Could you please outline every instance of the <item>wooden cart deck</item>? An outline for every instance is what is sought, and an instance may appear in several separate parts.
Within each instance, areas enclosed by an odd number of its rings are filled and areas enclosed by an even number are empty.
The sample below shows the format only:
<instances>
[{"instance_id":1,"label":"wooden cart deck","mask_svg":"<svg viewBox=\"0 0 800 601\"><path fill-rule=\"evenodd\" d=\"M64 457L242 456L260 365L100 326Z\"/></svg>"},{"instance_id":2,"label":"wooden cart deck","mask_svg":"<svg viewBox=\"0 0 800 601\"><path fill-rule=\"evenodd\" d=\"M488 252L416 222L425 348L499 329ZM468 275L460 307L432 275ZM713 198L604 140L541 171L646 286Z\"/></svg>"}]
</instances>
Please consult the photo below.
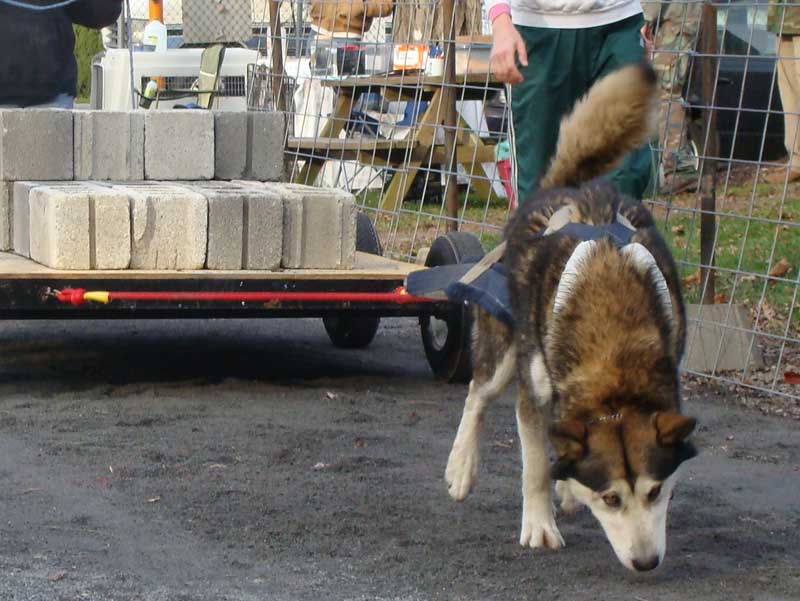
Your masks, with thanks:
<instances>
[{"instance_id":1,"label":"wooden cart deck","mask_svg":"<svg viewBox=\"0 0 800 601\"><path fill-rule=\"evenodd\" d=\"M24 257L10 253L0 252L0 279L34 279L83 280L87 279L128 280L261 280L403 280L407 274L423 268L417 265L394 260L361 252L356 252L356 263L354 268L346 270L321 269L266 271L250 271L246 270L228 271L200 270L177 271L161 270L57 270L49 268Z\"/></svg>"},{"instance_id":2,"label":"wooden cart deck","mask_svg":"<svg viewBox=\"0 0 800 601\"><path fill-rule=\"evenodd\" d=\"M209 270L184 271L106 270L76 271L51 269L26 258L9 253L0 253L0 319L52 318L99 318L106 317L143 318L217 317L316 317L349 312L390 316L416 316L426 314L441 314L447 311L447 304L442 302L395 302L384 300L343 300L341 296L394 293L403 285L407 274L425 267L364 253L357 252L355 268L346 270L215 271ZM229 296L233 294L294 293L314 296L313 300L285 300L197 299L115 300L107 305L91 301L77 307L58 299L57 292L70 289L119 293L178 293L189 296Z\"/></svg>"}]
</instances>

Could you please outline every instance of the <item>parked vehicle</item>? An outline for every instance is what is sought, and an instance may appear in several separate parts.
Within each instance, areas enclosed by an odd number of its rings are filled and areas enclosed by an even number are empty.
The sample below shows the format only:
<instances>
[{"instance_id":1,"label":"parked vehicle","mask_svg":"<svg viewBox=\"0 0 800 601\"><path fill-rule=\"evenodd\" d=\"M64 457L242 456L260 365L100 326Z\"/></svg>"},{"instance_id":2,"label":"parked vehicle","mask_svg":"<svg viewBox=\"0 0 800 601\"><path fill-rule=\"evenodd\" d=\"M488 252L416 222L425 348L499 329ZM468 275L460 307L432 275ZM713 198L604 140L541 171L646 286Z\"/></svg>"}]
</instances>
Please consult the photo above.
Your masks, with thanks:
<instances>
[{"instance_id":1,"label":"parked vehicle","mask_svg":"<svg viewBox=\"0 0 800 601\"><path fill-rule=\"evenodd\" d=\"M719 53L716 99L719 158L758 161L776 160L786 154L783 143L783 118L776 73L777 36L767 30L767 2L759 0L759 7L751 0L733 0L728 6L717 6L717 30ZM693 121L690 136L696 148L703 147L701 85L702 68L696 61L691 70L688 95Z\"/></svg>"}]
</instances>

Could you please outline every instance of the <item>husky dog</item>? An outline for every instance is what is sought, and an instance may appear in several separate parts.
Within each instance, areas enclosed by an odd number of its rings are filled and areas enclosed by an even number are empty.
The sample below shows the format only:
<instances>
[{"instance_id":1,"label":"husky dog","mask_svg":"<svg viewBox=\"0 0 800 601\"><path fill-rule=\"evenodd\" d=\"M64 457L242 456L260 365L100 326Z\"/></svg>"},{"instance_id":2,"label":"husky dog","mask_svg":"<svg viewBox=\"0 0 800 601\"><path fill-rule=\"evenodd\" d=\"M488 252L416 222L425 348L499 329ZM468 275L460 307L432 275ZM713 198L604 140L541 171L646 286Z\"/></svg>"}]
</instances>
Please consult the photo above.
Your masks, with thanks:
<instances>
[{"instance_id":1,"label":"husky dog","mask_svg":"<svg viewBox=\"0 0 800 601\"><path fill-rule=\"evenodd\" d=\"M681 415L678 368L684 348L685 312L674 262L649 213L640 203L621 196L608 182L595 178L613 168L625 154L647 142L656 114L656 76L648 65L634 65L622 69L597 82L561 125L556 155L538 190L518 211L507 227L505 261L515 327L510 327L478 308L474 318L473 375L459 428L448 461L445 476L452 499L463 500L475 484L479 433L485 408L515 379L518 387L516 413L523 461L522 480L523 504L520 544L555 549L565 545L555 522L551 494L551 477L566 512L585 504L599 521L621 563L630 570L645 571L657 567L665 556L667 512L679 465L696 453L688 437L695 427L695 419ZM623 245L603 233L587 241L574 234L576 227L612 225L624 225L631 236ZM548 428L556 460L550 467L546 447Z\"/></svg>"}]
</instances>

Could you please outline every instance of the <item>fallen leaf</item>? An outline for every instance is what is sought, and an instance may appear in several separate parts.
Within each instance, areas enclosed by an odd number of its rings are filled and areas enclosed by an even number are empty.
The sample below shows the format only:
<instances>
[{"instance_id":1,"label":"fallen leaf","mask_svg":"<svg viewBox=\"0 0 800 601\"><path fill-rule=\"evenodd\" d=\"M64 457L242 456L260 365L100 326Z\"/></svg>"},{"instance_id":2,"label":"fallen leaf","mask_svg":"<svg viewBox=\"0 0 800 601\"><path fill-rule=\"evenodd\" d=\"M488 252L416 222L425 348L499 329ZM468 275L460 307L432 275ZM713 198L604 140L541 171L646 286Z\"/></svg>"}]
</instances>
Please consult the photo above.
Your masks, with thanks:
<instances>
[{"instance_id":1,"label":"fallen leaf","mask_svg":"<svg viewBox=\"0 0 800 601\"><path fill-rule=\"evenodd\" d=\"M698 268L694 273L689 276L683 278L682 282L685 287L691 287L689 286L699 285L701 276Z\"/></svg>"},{"instance_id":2,"label":"fallen leaf","mask_svg":"<svg viewBox=\"0 0 800 601\"><path fill-rule=\"evenodd\" d=\"M727 303L727 298L725 294L723 293L717 293L714 298L715 303L718 304L723 304Z\"/></svg>"},{"instance_id":3,"label":"fallen leaf","mask_svg":"<svg viewBox=\"0 0 800 601\"><path fill-rule=\"evenodd\" d=\"M161 499L160 495L155 497L153 497L146 500L146 503L156 503L160 501Z\"/></svg>"},{"instance_id":4,"label":"fallen leaf","mask_svg":"<svg viewBox=\"0 0 800 601\"><path fill-rule=\"evenodd\" d=\"M791 371L786 371L784 374L784 381L789 384L800 385L800 373L795 372Z\"/></svg>"},{"instance_id":5,"label":"fallen leaf","mask_svg":"<svg viewBox=\"0 0 800 601\"><path fill-rule=\"evenodd\" d=\"M49 577L49 581L55 582L59 581L65 578L67 574L67 572L63 570L59 570L61 571L56 572Z\"/></svg>"},{"instance_id":6,"label":"fallen leaf","mask_svg":"<svg viewBox=\"0 0 800 601\"><path fill-rule=\"evenodd\" d=\"M513 448L514 444L514 438L510 438L506 440L494 441L493 446L501 448L508 449Z\"/></svg>"},{"instance_id":7,"label":"fallen leaf","mask_svg":"<svg viewBox=\"0 0 800 601\"><path fill-rule=\"evenodd\" d=\"M784 276L790 271L792 267L788 260L784 257L779 260L778 262L773 265L768 274L769 276L779 278Z\"/></svg>"},{"instance_id":8,"label":"fallen leaf","mask_svg":"<svg viewBox=\"0 0 800 601\"><path fill-rule=\"evenodd\" d=\"M671 230L674 235L681 236L685 235L685 227L682 225L676 225L671 228Z\"/></svg>"},{"instance_id":9,"label":"fallen leaf","mask_svg":"<svg viewBox=\"0 0 800 601\"><path fill-rule=\"evenodd\" d=\"M764 321L770 321L774 320L777 316L777 314L768 301L765 298L760 304L758 308L758 312L760 313L760 318Z\"/></svg>"}]
</instances>

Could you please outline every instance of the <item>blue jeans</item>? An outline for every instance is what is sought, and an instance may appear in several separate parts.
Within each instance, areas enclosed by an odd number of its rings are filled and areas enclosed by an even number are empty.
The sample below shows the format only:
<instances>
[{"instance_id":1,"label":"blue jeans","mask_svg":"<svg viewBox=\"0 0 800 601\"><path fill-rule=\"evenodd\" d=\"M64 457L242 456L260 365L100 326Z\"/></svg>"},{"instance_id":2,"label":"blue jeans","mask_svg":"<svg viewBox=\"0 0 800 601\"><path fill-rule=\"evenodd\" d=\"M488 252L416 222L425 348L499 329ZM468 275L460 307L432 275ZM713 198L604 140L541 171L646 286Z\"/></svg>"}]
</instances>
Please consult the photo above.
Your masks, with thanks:
<instances>
[{"instance_id":1,"label":"blue jeans","mask_svg":"<svg viewBox=\"0 0 800 601\"><path fill-rule=\"evenodd\" d=\"M63 93L58 95L49 101L41 104L28 106L24 108L29 108L44 109L48 108L69 109L73 109L75 98L71 95ZM23 108L18 105L8 105L0 104L0 108Z\"/></svg>"}]
</instances>

